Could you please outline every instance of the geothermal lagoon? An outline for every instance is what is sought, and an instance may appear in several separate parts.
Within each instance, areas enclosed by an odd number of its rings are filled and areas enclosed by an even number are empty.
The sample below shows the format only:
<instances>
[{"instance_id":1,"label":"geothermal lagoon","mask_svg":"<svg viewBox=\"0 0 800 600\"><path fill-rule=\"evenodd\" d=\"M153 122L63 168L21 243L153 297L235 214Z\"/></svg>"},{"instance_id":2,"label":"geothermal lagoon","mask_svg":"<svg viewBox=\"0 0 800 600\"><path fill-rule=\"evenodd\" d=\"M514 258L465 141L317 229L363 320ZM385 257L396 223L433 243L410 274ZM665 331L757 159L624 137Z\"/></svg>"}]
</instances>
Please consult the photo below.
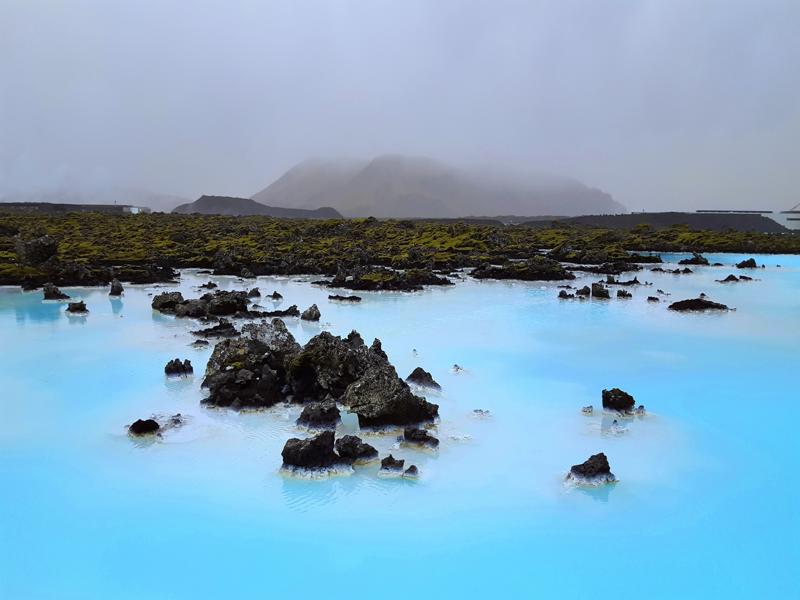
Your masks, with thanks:
<instances>
[{"instance_id":1,"label":"geothermal lagoon","mask_svg":"<svg viewBox=\"0 0 800 600\"><path fill-rule=\"evenodd\" d=\"M636 273L653 286L631 286L632 299L587 300L558 300L559 283L478 281L465 275L454 285L412 293L358 292L361 303L331 302L329 293L352 294L310 284L316 277L261 277L244 281L183 270L179 285L127 285L121 298L109 298L107 288L61 288L74 299L86 302L88 315L67 315L65 302L42 301L42 292L0 287L0 404L0 598L379 597L798 597L800 580L792 567L800 560L797 475L798 371L800 364L800 256L755 255L760 268L744 271L731 266L749 255L706 254L724 267L692 266L693 274ZM343 337L355 328L368 344L377 337L402 378L419 366L431 372L442 390L413 389L439 406L438 451L399 446L396 431L360 433L355 415L344 414L336 435L358 434L385 456L390 453L420 468L417 480L378 477L378 461L333 475L300 477L281 471L281 451L287 439L309 435L295 424L301 406L281 404L267 410L242 412L202 406L201 380L213 346L192 347L198 322L152 311L152 295L178 289L187 298L200 296L197 286L209 280L230 291L260 287L264 308L320 306L318 324L286 317L286 325L301 345L323 330ZM604 451L618 482L596 488L564 482L571 466ZM621 418L601 410L601 390L620 387L646 407L646 415ZM159 437L131 438L126 427L137 419L179 413L187 422ZM675 313L667 304L702 293L737 310L718 313ZM168 379L163 367L172 358L191 359L194 375ZM718 284L729 273L751 275L754 281ZM575 288L603 278L597 275L576 273ZM689 255L662 254L666 269ZM275 289L284 297L278 304L265 297ZM670 294L648 303L658 288Z\"/></svg>"}]
</instances>

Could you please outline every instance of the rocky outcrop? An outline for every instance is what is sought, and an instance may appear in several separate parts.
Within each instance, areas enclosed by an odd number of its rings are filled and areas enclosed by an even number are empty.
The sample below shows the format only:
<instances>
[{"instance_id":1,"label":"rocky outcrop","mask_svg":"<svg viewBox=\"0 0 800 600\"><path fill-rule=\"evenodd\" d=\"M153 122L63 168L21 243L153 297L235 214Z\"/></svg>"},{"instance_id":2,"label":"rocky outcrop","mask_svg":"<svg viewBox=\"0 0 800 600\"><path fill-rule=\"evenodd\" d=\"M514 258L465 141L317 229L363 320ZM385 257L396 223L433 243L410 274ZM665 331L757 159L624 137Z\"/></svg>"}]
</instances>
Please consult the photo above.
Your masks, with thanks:
<instances>
[{"instance_id":1,"label":"rocky outcrop","mask_svg":"<svg viewBox=\"0 0 800 600\"><path fill-rule=\"evenodd\" d=\"M258 287L256 287L251 289L247 292L247 297L250 298L257 298L262 296Z\"/></svg>"},{"instance_id":2,"label":"rocky outcrop","mask_svg":"<svg viewBox=\"0 0 800 600\"><path fill-rule=\"evenodd\" d=\"M604 453L599 453L592 456L584 462L580 464L572 466L568 475L568 478L580 483L596 484L611 483L616 481L616 477L611 472L608 460Z\"/></svg>"},{"instance_id":3,"label":"rocky outcrop","mask_svg":"<svg viewBox=\"0 0 800 600\"><path fill-rule=\"evenodd\" d=\"M155 434L159 431L160 427L157 421L153 419L139 419L131 424L128 429L130 434L136 436L151 435Z\"/></svg>"},{"instance_id":4,"label":"rocky outcrop","mask_svg":"<svg viewBox=\"0 0 800 600\"><path fill-rule=\"evenodd\" d=\"M164 368L165 374L170 375L184 376L193 373L193 368L189 359L181 360L177 358L169 361Z\"/></svg>"},{"instance_id":5,"label":"rocky outcrop","mask_svg":"<svg viewBox=\"0 0 800 600\"><path fill-rule=\"evenodd\" d=\"M342 295L334 294L328 296L329 301L330 300L344 302L361 302L362 298L358 296L354 295L350 295L346 296Z\"/></svg>"},{"instance_id":6,"label":"rocky outcrop","mask_svg":"<svg viewBox=\"0 0 800 600\"><path fill-rule=\"evenodd\" d=\"M591 294L591 288L588 286L584 286L576 291L575 294L580 297L589 297Z\"/></svg>"},{"instance_id":7,"label":"rocky outcrop","mask_svg":"<svg viewBox=\"0 0 800 600\"><path fill-rule=\"evenodd\" d=\"M111 282L109 296L120 296L124 293L124 288L118 279L114 278Z\"/></svg>"},{"instance_id":8,"label":"rocky outcrop","mask_svg":"<svg viewBox=\"0 0 800 600\"><path fill-rule=\"evenodd\" d=\"M417 367L406 377L406 381L424 387L440 390L441 386L433 379L432 374L428 372L421 367Z\"/></svg>"},{"instance_id":9,"label":"rocky outcrop","mask_svg":"<svg viewBox=\"0 0 800 600\"><path fill-rule=\"evenodd\" d=\"M384 471L395 472L402 471L404 466L404 459L395 459L391 454L381 460L381 470Z\"/></svg>"},{"instance_id":10,"label":"rocky outcrop","mask_svg":"<svg viewBox=\"0 0 800 600\"><path fill-rule=\"evenodd\" d=\"M608 289L604 287L601 283L591 283L591 294L593 298L604 299L610 299L610 294Z\"/></svg>"},{"instance_id":11,"label":"rocky outcrop","mask_svg":"<svg viewBox=\"0 0 800 600\"><path fill-rule=\"evenodd\" d=\"M194 318L224 316L228 316L246 312L249 299L245 291L230 291L218 290L213 293L207 293L197 299L185 300L180 292L167 292L159 294L153 298L152 308L163 313L173 314L177 317L187 317Z\"/></svg>"},{"instance_id":12,"label":"rocky outcrop","mask_svg":"<svg viewBox=\"0 0 800 600\"><path fill-rule=\"evenodd\" d=\"M617 290L616 294L617 298L625 299L629 299L632 298L632 294L624 289L619 289L621 290Z\"/></svg>"},{"instance_id":13,"label":"rocky outcrop","mask_svg":"<svg viewBox=\"0 0 800 600\"><path fill-rule=\"evenodd\" d=\"M668 308L671 310L680 312L695 311L709 311L707 310L724 311L729 310L728 306L708 300L705 298L698 298L694 299L689 299L671 303Z\"/></svg>"},{"instance_id":14,"label":"rocky outcrop","mask_svg":"<svg viewBox=\"0 0 800 600\"><path fill-rule=\"evenodd\" d=\"M299 317L303 320L315 322L320 320L321 314L319 309L316 304L312 304L309 308L302 312L301 316Z\"/></svg>"},{"instance_id":15,"label":"rocky outcrop","mask_svg":"<svg viewBox=\"0 0 800 600\"><path fill-rule=\"evenodd\" d=\"M698 253L693 253L692 257L687 259L683 259L678 262L679 265L688 265L709 266L709 261L705 257Z\"/></svg>"},{"instance_id":16,"label":"rocky outcrop","mask_svg":"<svg viewBox=\"0 0 800 600\"><path fill-rule=\"evenodd\" d=\"M375 459L378 455L378 451L372 446L364 442L358 437L354 435L346 435L335 441L335 449L342 462L351 464L365 462Z\"/></svg>"},{"instance_id":17,"label":"rocky outcrop","mask_svg":"<svg viewBox=\"0 0 800 600\"><path fill-rule=\"evenodd\" d=\"M419 428L405 428L404 431L403 438L405 442L433 448L437 448L439 445L439 439L429 434L426 430Z\"/></svg>"},{"instance_id":18,"label":"rocky outcrop","mask_svg":"<svg viewBox=\"0 0 800 600\"><path fill-rule=\"evenodd\" d=\"M270 323L244 325L241 338L224 340L216 345L207 365L203 386L209 390L209 396L203 402L210 405L229 407L238 409L250 407L255 408L271 406L285 398L285 387L287 383L287 364L301 348L281 320L275 319Z\"/></svg>"},{"instance_id":19,"label":"rocky outcrop","mask_svg":"<svg viewBox=\"0 0 800 600\"><path fill-rule=\"evenodd\" d=\"M437 275L428 269L409 269L402 271L382 267L368 266L357 266L346 272L340 272L330 281L320 281L315 283L332 287L368 291L400 291L409 292L422 290L424 286L432 285L441 286L454 285L449 279Z\"/></svg>"},{"instance_id":20,"label":"rocky outcrop","mask_svg":"<svg viewBox=\"0 0 800 600\"><path fill-rule=\"evenodd\" d=\"M754 258L750 258L740 262L736 264L736 267L740 269L751 268L757 268L758 266Z\"/></svg>"},{"instance_id":21,"label":"rocky outcrop","mask_svg":"<svg viewBox=\"0 0 800 600\"><path fill-rule=\"evenodd\" d=\"M70 296L62 292L58 287L51 283L46 283L43 287L43 300L65 300L70 298Z\"/></svg>"},{"instance_id":22,"label":"rocky outcrop","mask_svg":"<svg viewBox=\"0 0 800 600\"><path fill-rule=\"evenodd\" d=\"M471 275L478 279L516 280L533 281L543 281L570 280L576 278L573 274L565 269L559 262L542 256L537 256L524 261L510 263L504 266L482 265L472 271Z\"/></svg>"},{"instance_id":23,"label":"rocky outcrop","mask_svg":"<svg viewBox=\"0 0 800 600\"><path fill-rule=\"evenodd\" d=\"M323 398L329 395L338 400L344 393L348 386L364 376L368 369L389 363L385 357L367 348L360 336L350 336L346 339L323 332L312 338L298 354L293 357L288 367L288 380L293 390L296 400Z\"/></svg>"},{"instance_id":24,"label":"rocky outcrop","mask_svg":"<svg viewBox=\"0 0 800 600\"><path fill-rule=\"evenodd\" d=\"M359 379L348 386L341 400L349 409L357 414L360 426L365 427L376 427L392 425L408 425L434 420L438 415L438 406L412 393L408 385L398 377L394 368L385 361L371 368Z\"/></svg>"},{"instance_id":25,"label":"rocky outcrop","mask_svg":"<svg viewBox=\"0 0 800 600\"><path fill-rule=\"evenodd\" d=\"M174 312L179 303L183 303L184 299L181 292L164 292L154 296L151 305L154 310L167 313Z\"/></svg>"},{"instance_id":26,"label":"rocky outcrop","mask_svg":"<svg viewBox=\"0 0 800 600\"><path fill-rule=\"evenodd\" d=\"M283 296L278 292L276 291L272 291L274 292L267 297L275 301L279 300L283 300Z\"/></svg>"},{"instance_id":27,"label":"rocky outcrop","mask_svg":"<svg viewBox=\"0 0 800 600\"><path fill-rule=\"evenodd\" d=\"M265 317L277 318L290 317L299 317L301 314L297 306L292 304L289 308L282 310L266 311L260 314Z\"/></svg>"},{"instance_id":28,"label":"rocky outcrop","mask_svg":"<svg viewBox=\"0 0 800 600\"><path fill-rule=\"evenodd\" d=\"M84 314L89 312L84 301L79 301L77 302L70 302L66 308L66 312L74 314Z\"/></svg>"},{"instance_id":29,"label":"rocky outcrop","mask_svg":"<svg viewBox=\"0 0 800 600\"><path fill-rule=\"evenodd\" d=\"M658 297L654 296L648 296L647 298L647 302L652 303L659 303L660 301L660 299Z\"/></svg>"},{"instance_id":30,"label":"rocky outcrop","mask_svg":"<svg viewBox=\"0 0 800 600\"><path fill-rule=\"evenodd\" d=\"M314 402L305 406L297 420L297 424L313 428L325 428L334 429L340 418L340 413L334 401L333 400L321 402Z\"/></svg>"},{"instance_id":31,"label":"rocky outcrop","mask_svg":"<svg viewBox=\"0 0 800 600\"><path fill-rule=\"evenodd\" d=\"M602 405L604 409L627 413L633 410L635 404L634 397L618 388L612 388L611 390L602 390Z\"/></svg>"},{"instance_id":32,"label":"rocky outcrop","mask_svg":"<svg viewBox=\"0 0 800 600\"><path fill-rule=\"evenodd\" d=\"M199 289L204 289L211 290L215 289L218 287L216 283L209 281L197 287L201 288Z\"/></svg>"},{"instance_id":33,"label":"rocky outcrop","mask_svg":"<svg viewBox=\"0 0 800 600\"><path fill-rule=\"evenodd\" d=\"M569 293L565 290L563 289L559 291L558 298L561 299L575 299L575 294Z\"/></svg>"},{"instance_id":34,"label":"rocky outcrop","mask_svg":"<svg viewBox=\"0 0 800 600\"><path fill-rule=\"evenodd\" d=\"M292 438L287 441L282 451L283 466L291 468L318 469L331 467L339 462L339 458L334 449L334 431L325 431L315 436L305 439Z\"/></svg>"}]
</instances>

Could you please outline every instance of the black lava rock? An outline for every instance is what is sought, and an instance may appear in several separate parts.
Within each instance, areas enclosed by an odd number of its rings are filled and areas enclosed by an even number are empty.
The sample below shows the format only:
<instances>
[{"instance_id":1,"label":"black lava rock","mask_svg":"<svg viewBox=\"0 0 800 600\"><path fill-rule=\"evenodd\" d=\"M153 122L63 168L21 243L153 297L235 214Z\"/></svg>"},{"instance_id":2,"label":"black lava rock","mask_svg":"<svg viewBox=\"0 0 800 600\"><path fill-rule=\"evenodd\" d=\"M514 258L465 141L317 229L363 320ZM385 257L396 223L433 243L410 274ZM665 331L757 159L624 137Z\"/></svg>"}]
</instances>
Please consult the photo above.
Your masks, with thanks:
<instances>
[{"instance_id":1,"label":"black lava rock","mask_svg":"<svg viewBox=\"0 0 800 600\"><path fill-rule=\"evenodd\" d=\"M343 462L351 463L371 460L377 458L379 452L372 446L364 442L358 437L354 435L346 435L335 441L335 449L340 458Z\"/></svg>"},{"instance_id":2,"label":"black lava rock","mask_svg":"<svg viewBox=\"0 0 800 600\"><path fill-rule=\"evenodd\" d=\"M139 436L157 433L160 428L159 424L153 419L144 419L146 420L139 419L129 426L129 433L133 435Z\"/></svg>"},{"instance_id":3,"label":"black lava rock","mask_svg":"<svg viewBox=\"0 0 800 600\"><path fill-rule=\"evenodd\" d=\"M340 412L333 400L321 402L314 402L305 406L297 420L297 424L318 428L334 428L340 419Z\"/></svg>"},{"instance_id":4,"label":"black lava rock","mask_svg":"<svg viewBox=\"0 0 800 600\"><path fill-rule=\"evenodd\" d=\"M606 409L622 412L631 412L635 405L634 397L618 388L612 388L611 390L602 390L602 406Z\"/></svg>"},{"instance_id":5,"label":"black lava rock","mask_svg":"<svg viewBox=\"0 0 800 600\"><path fill-rule=\"evenodd\" d=\"M433 379L432 375L421 367L417 367L406 377L406 381L421 386L436 389L441 389L441 386Z\"/></svg>"},{"instance_id":6,"label":"black lava rock","mask_svg":"<svg viewBox=\"0 0 800 600\"><path fill-rule=\"evenodd\" d=\"M435 448L439 446L439 439L429 434L426 430L419 428L404 428L404 440L408 442L431 447Z\"/></svg>"},{"instance_id":7,"label":"black lava rock","mask_svg":"<svg viewBox=\"0 0 800 600\"><path fill-rule=\"evenodd\" d=\"M296 467L314 469L330 467L340 461L334 450L334 431L325 431L313 437L305 439L292 438L287 441L282 451L283 465L287 467Z\"/></svg>"}]
</instances>

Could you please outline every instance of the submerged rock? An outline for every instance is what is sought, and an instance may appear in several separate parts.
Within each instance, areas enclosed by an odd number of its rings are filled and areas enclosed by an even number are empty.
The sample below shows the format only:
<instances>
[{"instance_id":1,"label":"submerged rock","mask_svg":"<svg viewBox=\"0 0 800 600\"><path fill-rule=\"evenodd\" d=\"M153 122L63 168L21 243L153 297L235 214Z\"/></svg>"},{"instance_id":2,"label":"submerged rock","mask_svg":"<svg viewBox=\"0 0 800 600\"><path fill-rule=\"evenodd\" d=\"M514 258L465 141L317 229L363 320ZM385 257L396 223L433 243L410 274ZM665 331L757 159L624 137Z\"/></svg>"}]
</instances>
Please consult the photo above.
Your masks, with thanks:
<instances>
[{"instance_id":1,"label":"submerged rock","mask_svg":"<svg viewBox=\"0 0 800 600\"><path fill-rule=\"evenodd\" d=\"M565 290L563 289L559 291L558 298L561 299L573 299L576 297L575 294L569 293Z\"/></svg>"},{"instance_id":2,"label":"submerged rock","mask_svg":"<svg viewBox=\"0 0 800 600\"><path fill-rule=\"evenodd\" d=\"M210 290L214 289L218 287L216 283L209 281L199 286L198 287L202 289L206 289Z\"/></svg>"},{"instance_id":3,"label":"submerged rock","mask_svg":"<svg viewBox=\"0 0 800 600\"><path fill-rule=\"evenodd\" d=\"M589 415L593 414L593 406L589 405L587 406L582 407L581 412L584 414Z\"/></svg>"},{"instance_id":4,"label":"submerged rock","mask_svg":"<svg viewBox=\"0 0 800 600\"><path fill-rule=\"evenodd\" d=\"M56 286L52 283L45 283L43 287L43 300L63 300L68 299L71 297L64 293Z\"/></svg>"},{"instance_id":5,"label":"submerged rock","mask_svg":"<svg viewBox=\"0 0 800 600\"><path fill-rule=\"evenodd\" d=\"M309 308L302 312L300 319L308 321L319 321L321 314L319 309L316 304L312 304Z\"/></svg>"},{"instance_id":6,"label":"submerged rock","mask_svg":"<svg viewBox=\"0 0 800 600\"><path fill-rule=\"evenodd\" d=\"M362 298L356 295L350 295L346 296L342 295L334 294L327 296L329 300L345 302L361 302Z\"/></svg>"},{"instance_id":7,"label":"submerged rock","mask_svg":"<svg viewBox=\"0 0 800 600\"><path fill-rule=\"evenodd\" d=\"M421 386L440 390L441 386L433 379L432 374L428 372L421 367L417 367L406 377L406 381Z\"/></svg>"},{"instance_id":8,"label":"submerged rock","mask_svg":"<svg viewBox=\"0 0 800 600\"><path fill-rule=\"evenodd\" d=\"M648 296L647 298L647 302L654 303L659 303L660 301L660 299L658 297L654 296Z\"/></svg>"},{"instance_id":9,"label":"submerged rock","mask_svg":"<svg viewBox=\"0 0 800 600\"><path fill-rule=\"evenodd\" d=\"M359 425L363 427L377 427L391 425L408 425L434 420L438 415L438 406L412 393L408 385L398 377L394 368L386 362L370 369L359 379L347 387L341 401L358 415Z\"/></svg>"},{"instance_id":10,"label":"submerged rock","mask_svg":"<svg viewBox=\"0 0 800 600\"><path fill-rule=\"evenodd\" d=\"M157 421L153 419L139 419L130 425L128 430L130 434L137 436L148 435L157 433L159 431L160 427Z\"/></svg>"},{"instance_id":11,"label":"submerged rock","mask_svg":"<svg viewBox=\"0 0 800 600\"><path fill-rule=\"evenodd\" d=\"M282 300L283 296L278 292L276 291L272 291L274 292L267 297L273 300Z\"/></svg>"},{"instance_id":12,"label":"submerged rock","mask_svg":"<svg viewBox=\"0 0 800 600\"><path fill-rule=\"evenodd\" d=\"M296 422L300 425L317 428L334 428L340 419L340 412L334 401L315 402L311 403L305 406Z\"/></svg>"},{"instance_id":13,"label":"submerged rock","mask_svg":"<svg viewBox=\"0 0 800 600\"><path fill-rule=\"evenodd\" d=\"M347 463L364 462L377 458L379 452L372 446L364 442L358 437L354 435L346 435L335 441L335 449L342 461Z\"/></svg>"},{"instance_id":14,"label":"submerged rock","mask_svg":"<svg viewBox=\"0 0 800 600\"><path fill-rule=\"evenodd\" d=\"M620 289L621 290L617 290L616 294L617 298L628 299L632 298L632 294L626 290Z\"/></svg>"},{"instance_id":15,"label":"submerged rock","mask_svg":"<svg viewBox=\"0 0 800 600\"><path fill-rule=\"evenodd\" d=\"M248 298L254 298L262 296L258 287L255 287L248 291L247 294Z\"/></svg>"},{"instance_id":16,"label":"submerged rock","mask_svg":"<svg viewBox=\"0 0 800 600\"><path fill-rule=\"evenodd\" d=\"M740 269L751 268L757 268L758 266L754 258L750 258L740 262L736 264L736 267Z\"/></svg>"},{"instance_id":17,"label":"submerged rock","mask_svg":"<svg viewBox=\"0 0 800 600\"><path fill-rule=\"evenodd\" d=\"M634 408L635 402L634 397L618 388L612 388L611 390L602 390L602 405L604 409L607 409L622 412L629 412Z\"/></svg>"},{"instance_id":18,"label":"submerged rock","mask_svg":"<svg viewBox=\"0 0 800 600\"><path fill-rule=\"evenodd\" d=\"M610 466L605 453L599 453L592 456L584 462L578 465L573 465L569 471L568 478L580 483L598 484L615 482L616 478L610 470Z\"/></svg>"},{"instance_id":19,"label":"submerged rock","mask_svg":"<svg viewBox=\"0 0 800 600\"><path fill-rule=\"evenodd\" d=\"M395 459L391 454L381 460L381 471L402 471L405 461L402 459Z\"/></svg>"},{"instance_id":20,"label":"submerged rock","mask_svg":"<svg viewBox=\"0 0 800 600\"><path fill-rule=\"evenodd\" d=\"M222 318L219 323L211 327L198 330L191 331L192 334L203 337L234 337L239 335L239 332L232 323Z\"/></svg>"},{"instance_id":21,"label":"submerged rock","mask_svg":"<svg viewBox=\"0 0 800 600\"><path fill-rule=\"evenodd\" d=\"M175 358L167 363L164 370L167 375L187 375L193 373L193 368L189 359L182 360Z\"/></svg>"},{"instance_id":22,"label":"submerged rock","mask_svg":"<svg viewBox=\"0 0 800 600\"><path fill-rule=\"evenodd\" d=\"M334 450L334 431L325 431L313 437L305 439L292 438L287 441L282 451L283 467L296 467L310 469L316 469L330 467L340 461Z\"/></svg>"},{"instance_id":23,"label":"submerged rock","mask_svg":"<svg viewBox=\"0 0 800 600\"><path fill-rule=\"evenodd\" d=\"M439 439L429 434L426 430L419 428L404 428L403 440L407 442L435 448L439 446Z\"/></svg>"},{"instance_id":24,"label":"submerged rock","mask_svg":"<svg viewBox=\"0 0 800 600\"><path fill-rule=\"evenodd\" d=\"M109 294L111 296L120 296L125 291L121 283L118 279L114 278L111 282Z\"/></svg>"},{"instance_id":25,"label":"submerged rock","mask_svg":"<svg viewBox=\"0 0 800 600\"><path fill-rule=\"evenodd\" d=\"M723 304L714 302L701 297L701 298L683 300L670 304L668 309L680 312L693 311L722 310L720 311L729 310L729 307Z\"/></svg>"},{"instance_id":26,"label":"submerged rock","mask_svg":"<svg viewBox=\"0 0 800 600\"><path fill-rule=\"evenodd\" d=\"M85 302L81 301L76 302L69 302L65 312L76 314L82 314L88 312Z\"/></svg>"}]
</instances>

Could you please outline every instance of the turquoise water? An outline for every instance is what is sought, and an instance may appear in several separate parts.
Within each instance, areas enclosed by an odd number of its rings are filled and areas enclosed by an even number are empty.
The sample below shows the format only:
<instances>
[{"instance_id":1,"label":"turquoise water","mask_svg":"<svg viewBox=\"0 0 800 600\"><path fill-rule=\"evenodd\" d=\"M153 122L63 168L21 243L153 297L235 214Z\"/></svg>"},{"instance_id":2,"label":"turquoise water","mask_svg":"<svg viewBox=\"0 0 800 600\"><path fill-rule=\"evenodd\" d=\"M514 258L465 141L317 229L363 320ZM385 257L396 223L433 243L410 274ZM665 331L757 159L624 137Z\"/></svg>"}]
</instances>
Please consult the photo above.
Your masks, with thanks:
<instances>
[{"instance_id":1,"label":"turquoise water","mask_svg":"<svg viewBox=\"0 0 800 600\"><path fill-rule=\"evenodd\" d=\"M357 469L353 475L310 481L279 474L282 443L296 434L297 407L278 407L266 412L241 413L201 408L200 376L211 350L189 347L196 323L155 314L148 305L155 286L128 286L122 300L110 301L104 289L64 289L87 302L91 314L84 318L66 317L63 304L42 302L40 294L0 288L0 407L0 598L78 598L335 597L678 597L800 598L800 530L797 480L800 347L800 256L759 256L767 268L750 273L760 281L726 285L713 282L737 269L697 267L693 275L638 274L655 285L635 289L632 301L558 301L556 284L463 281L454 287L413 294L365 294L361 305L334 304L305 278L259 278L262 294L277 289L286 297L281 306L319 304L323 316L319 326L288 319L288 327L302 343L323 329L344 335L355 327L368 342L377 335L402 377L419 364L431 372L444 389L427 397L440 404L442 446L437 454L393 448L393 436L368 436L368 442L420 466L419 481L377 478L377 464ZM648 407L646 418L626 420L624 433L610 429L609 417L581 415L580 406L600 403L600 390L618 385ZM562 480L570 466L604 450L620 483L596 489L569 488ZM718 315L675 314L645 300L657 287L672 293L671 300L693 297L702 291L738 310ZM130 440L124 427L137 418L179 412L190 417L187 425L150 444ZM191 358L198 374L188 380L166 380L162 366L172 357ZM186 272L179 288L187 295L200 295L193 287L209 278ZM212 279L228 290L253 285L221 276ZM710 254L709 259L729 264L746 257ZM355 420L345 418L340 432L356 430ZM492 411L489 419L474 416L476 407Z\"/></svg>"}]
</instances>

